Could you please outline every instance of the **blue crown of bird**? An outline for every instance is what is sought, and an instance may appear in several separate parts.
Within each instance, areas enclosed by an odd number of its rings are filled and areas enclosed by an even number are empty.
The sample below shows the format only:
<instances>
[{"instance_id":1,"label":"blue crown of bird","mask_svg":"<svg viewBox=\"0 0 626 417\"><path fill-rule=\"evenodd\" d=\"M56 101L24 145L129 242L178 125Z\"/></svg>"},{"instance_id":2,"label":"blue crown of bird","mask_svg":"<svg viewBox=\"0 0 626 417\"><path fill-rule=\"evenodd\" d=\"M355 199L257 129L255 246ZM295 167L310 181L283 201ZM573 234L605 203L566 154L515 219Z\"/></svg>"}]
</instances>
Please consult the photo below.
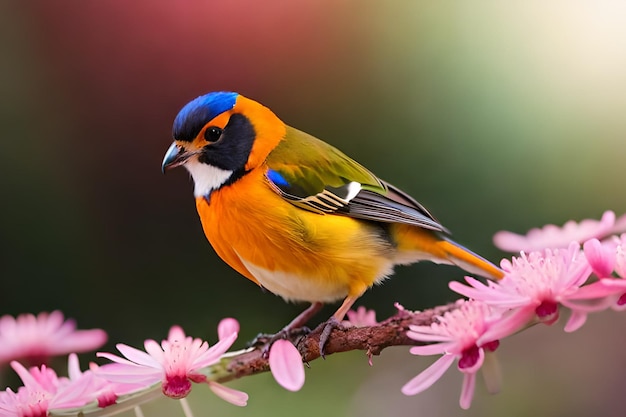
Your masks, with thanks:
<instances>
[{"instance_id":1,"label":"blue crown of bird","mask_svg":"<svg viewBox=\"0 0 626 417\"><path fill-rule=\"evenodd\" d=\"M192 100L180 110L173 123L173 142L166 153L162 165L164 171L183 165L193 178L196 206L205 235L219 257L246 278L286 300L311 302L311 306L282 330L287 332L304 325L324 304L343 299L342 303L326 326L337 326L354 303L368 288L390 276L395 265L413 263L423 260L456 265L470 273L493 279L501 278L503 273L498 267L450 239L448 230L422 205L405 192L379 178L367 169L331 145L286 124L264 105L233 92L212 92Z\"/></svg>"}]
</instances>

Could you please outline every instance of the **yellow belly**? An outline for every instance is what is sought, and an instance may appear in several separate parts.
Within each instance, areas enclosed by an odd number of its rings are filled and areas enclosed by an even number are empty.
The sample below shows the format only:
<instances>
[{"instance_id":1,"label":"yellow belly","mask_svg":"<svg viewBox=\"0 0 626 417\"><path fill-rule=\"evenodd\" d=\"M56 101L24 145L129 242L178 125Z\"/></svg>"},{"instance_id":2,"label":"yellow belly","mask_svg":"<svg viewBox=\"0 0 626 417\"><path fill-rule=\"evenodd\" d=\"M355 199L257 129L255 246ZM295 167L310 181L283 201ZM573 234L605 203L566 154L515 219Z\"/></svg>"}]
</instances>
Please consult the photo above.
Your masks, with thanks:
<instances>
[{"instance_id":1,"label":"yellow belly","mask_svg":"<svg viewBox=\"0 0 626 417\"><path fill-rule=\"evenodd\" d=\"M333 301L349 295L359 296L368 288L391 273L393 265L392 257L393 247L385 238L381 227L344 216L315 214L298 208L285 201L267 186L262 170L254 170L243 177L233 186L226 186L212 193L209 200L198 198L196 204L205 234L219 256L232 267L245 276L286 299L308 301Z\"/></svg>"}]
</instances>

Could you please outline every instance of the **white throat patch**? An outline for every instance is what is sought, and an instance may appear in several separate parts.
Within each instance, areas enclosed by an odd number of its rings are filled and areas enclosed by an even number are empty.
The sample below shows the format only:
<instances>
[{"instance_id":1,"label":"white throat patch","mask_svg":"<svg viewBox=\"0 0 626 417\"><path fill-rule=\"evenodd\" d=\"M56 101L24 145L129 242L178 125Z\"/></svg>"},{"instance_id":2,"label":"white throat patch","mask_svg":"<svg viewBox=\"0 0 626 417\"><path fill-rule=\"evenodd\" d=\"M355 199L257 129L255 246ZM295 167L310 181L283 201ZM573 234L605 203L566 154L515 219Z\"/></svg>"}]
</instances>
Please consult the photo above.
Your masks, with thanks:
<instances>
[{"instance_id":1,"label":"white throat patch","mask_svg":"<svg viewBox=\"0 0 626 417\"><path fill-rule=\"evenodd\" d=\"M184 166L188 170L192 177L194 182L194 193L195 197L203 197L209 195L214 190L226 183L233 173L233 171L223 170L214 166L203 164L195 159L187 161Z\"/></svg>"}]
</instances>

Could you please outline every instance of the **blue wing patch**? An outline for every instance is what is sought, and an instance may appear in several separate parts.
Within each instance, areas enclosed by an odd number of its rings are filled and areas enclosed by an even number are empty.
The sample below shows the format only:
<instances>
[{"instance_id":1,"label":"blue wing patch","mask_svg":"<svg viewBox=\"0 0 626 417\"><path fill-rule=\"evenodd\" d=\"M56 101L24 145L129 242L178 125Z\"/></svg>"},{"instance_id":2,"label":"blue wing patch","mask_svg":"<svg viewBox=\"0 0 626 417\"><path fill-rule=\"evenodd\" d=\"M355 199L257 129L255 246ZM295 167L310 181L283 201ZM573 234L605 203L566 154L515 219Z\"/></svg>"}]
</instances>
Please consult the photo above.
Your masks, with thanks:
<instances>
[{"instance_id":1,"label":"blue wing patch","mask_svg":"<svg viewBox=\"0 0 626 417\"><path fill-rule=\"evenodd\" d=\"M273 170L269 169L271 170L268 170L266 175L269 180L277 186L281 187L289 186L289 184L285 178L277 171Z\"/></svg>"}]
</instances>

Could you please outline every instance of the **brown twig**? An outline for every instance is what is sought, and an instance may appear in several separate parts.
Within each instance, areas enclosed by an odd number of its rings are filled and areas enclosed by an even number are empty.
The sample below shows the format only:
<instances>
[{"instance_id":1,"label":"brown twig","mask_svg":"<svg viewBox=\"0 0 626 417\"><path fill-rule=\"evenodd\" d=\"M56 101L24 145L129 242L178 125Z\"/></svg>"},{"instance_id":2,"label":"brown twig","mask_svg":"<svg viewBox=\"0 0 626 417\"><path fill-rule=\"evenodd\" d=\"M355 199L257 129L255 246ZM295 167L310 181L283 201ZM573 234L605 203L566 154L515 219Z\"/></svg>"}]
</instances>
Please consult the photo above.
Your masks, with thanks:
<instances>
[{"instance_id":1,"label":"brown twig","mask_svg":"<svg viewBox=\"0 0 626 417\"><path fill-rule=\"evenodd\" d=\"M456 308L456 304L449 304L421 312L417 312L401 309L394 315L374 326L337 328L333 330L325 346L325 355L356 350L366 351L368 355L379 355L384 348L391 346L407 346L423 344L407 337L408 325L430 325L435 317ZM269 371L268 359L262 355L262 348L260 347L232 358L227 368L227 374L217 382L224 382L234 379ZM320 326L305 336L297 336L290 340L298 347L303 359L307 363L320 358L319 343L320 335L323 329L323 325Z\"/></svg>"}]
</instances>

